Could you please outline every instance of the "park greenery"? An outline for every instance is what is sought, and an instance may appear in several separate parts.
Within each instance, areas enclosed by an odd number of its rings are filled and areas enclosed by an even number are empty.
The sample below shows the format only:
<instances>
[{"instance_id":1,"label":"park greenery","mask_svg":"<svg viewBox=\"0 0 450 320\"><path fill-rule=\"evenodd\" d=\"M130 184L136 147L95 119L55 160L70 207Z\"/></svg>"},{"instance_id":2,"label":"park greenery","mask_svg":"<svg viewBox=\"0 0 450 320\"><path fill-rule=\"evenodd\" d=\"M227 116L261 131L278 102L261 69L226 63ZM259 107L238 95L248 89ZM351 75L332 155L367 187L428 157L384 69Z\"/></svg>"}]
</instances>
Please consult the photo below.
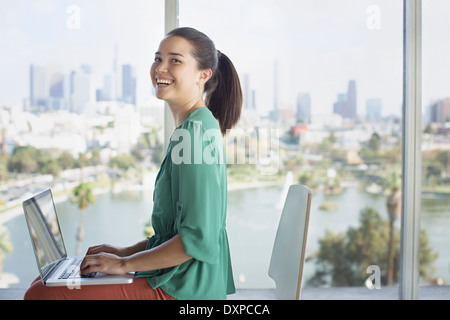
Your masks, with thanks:
<instances>
[{"instance_id":1,"label":"park greenery","mask_svg":"<svg viewBox=\"0 0 450 320\"><path fill-rule=\"evenodd\" d=\"M319 250L306 259L316 263L315 273L308 280L308 286L362 286L368 278L367 268L372 265L379 266L381 273L380 278L382 286L391 285L399 281L400 245L400 233L397 227L391 229L389 220L384 218L377 210L368 207L360 211L359 226L355 227L349 227L346 232L337 233L327 230L324 236L319 239ZM436 260L437 256L430 247L428 241L428 235L422 230L420 242L420 276L433 284L436 280L432 278L432 263ZM392 231L394 237L392 242L390 235ZM388 257L392 251L392 258ZM392 250L387 249L392 246Z\"/></svg>"}]
</instances>

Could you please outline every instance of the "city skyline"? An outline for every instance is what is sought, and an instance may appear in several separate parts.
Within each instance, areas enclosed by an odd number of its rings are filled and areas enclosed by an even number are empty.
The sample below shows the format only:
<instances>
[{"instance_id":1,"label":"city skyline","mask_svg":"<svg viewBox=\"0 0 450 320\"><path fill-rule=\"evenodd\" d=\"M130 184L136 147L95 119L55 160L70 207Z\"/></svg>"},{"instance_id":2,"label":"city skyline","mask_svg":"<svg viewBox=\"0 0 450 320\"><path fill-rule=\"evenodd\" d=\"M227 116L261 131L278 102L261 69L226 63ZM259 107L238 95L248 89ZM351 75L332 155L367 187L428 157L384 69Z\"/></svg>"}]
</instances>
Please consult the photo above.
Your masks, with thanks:
<instances>
[{"instance_id":1,"label":"city skyline","mask_svg":"<svg viewBox=\"0 0 450 320\"><path fill-rule=\"evenodd\" d=\"M29 91L29 96L24 99L23 106L24 110L32 110L36 108L40 110L65 110L77 113L84 113L89 104L101 101L117 101L131 104L136 106L136 71L133 65L127 64L121 65L121 74L117 71L102 75L103 82L97 85L93 82L95 76L90 65L84 64L66 74L62 72L60 67L53 67L31 64L30 68Z\"/></svg>"},{"instance_id":2,"label":"city skyline","mask_svg":"<svg viewBox=\"0 0 450 320\"><path fill-rule=\"evenodd\" d=\"M332 1L299 1L285 0L282 7L271 1L247 1L245 5L238 1L229 1L225 7L219 2L198 0L189 5L180 0L180 25L191 25L207 33L216 43L217 47L230 56L241 76L248 75L249 103L255 101L258 107L266 112L272 111L274 97L274 63L278 63L278 94L280 107L291 107L295 112L297 96L301 91L311 94L311 114L331 114L337 93L343 90L351 78L358 82L358 114L364 116L367 99L382 99L384 110L400 115L402 99L402 1L360 1L350 0L337 4ZM0 64L4 72L0 77L0 105L20 104L28 97L29 69L30 64L43 65L60 64L64 74L84 64L92 65L96 87L101 88L104 75L112 72L115 65L135 65L138 103L151 97L151 85L148 73L156 49L164 33L164 7L161 1L133 1L127 5L119 1L101 2L77 1L81 14L80 25L71 30L68 26L71 15L69 2L46 0L35 1L31 4L23 1L5 2L0 27L0 38L5 45L0 57ZM423 97L424 108L433 101L445 98L449 95L441 71L450 70L449 45L433 37L433 28L450 28L450 24L444 19L431 19L450 5L442 0L424 1L424 83ZM371 13L367 10L373 5L380 10L380 28L371 29L367 26ZM208 19L200 19L206 12ZM443 50L434 50L437 45ZM255 40L249 44L249 37Z\"/></svg>"},{"instance_id":3,"label":"city skyline","mask_svg":"<svg viewBox=\"0 0 450 320\"><path fill-rule=\"evenodd\" d=\"M24 110L31 110L35 108L46 111L53 110L65 110L81 114L85 112L89 104L104 101L114 101L127 103L136 106L136 85L135 68L129 64L122 65L122 73L115 72L103 75L103 81L99 86L95 87L92 80L93 75L90 65L86 64L81 65L77 70L73 70L68 74L61 73L60 69L31 64L30 69L30 81L29 98L24 100ZM337 100L333 105L333 112L347 119L358 120L357 107L357 85L355 80L349 80L347 93L337 93ZM299 92L294 106L292 110L298 120L307 123L311 123L311 97L309 92ZM256 111L255 90L250 87L249 74L244 74L242 78L242 86L244 97L243 109ZM381 120L382 105L381 99L377 98L367 99L364 115L366 119L375 112L377 116L373 120ZM268 111L280 111L276 94L277 86L275 81L274 86L275 95L273 109ZM379 101L376 111L367 107L373 101ZM120 77L122 82L117 82Z\"/></svg>"}]
</instances>

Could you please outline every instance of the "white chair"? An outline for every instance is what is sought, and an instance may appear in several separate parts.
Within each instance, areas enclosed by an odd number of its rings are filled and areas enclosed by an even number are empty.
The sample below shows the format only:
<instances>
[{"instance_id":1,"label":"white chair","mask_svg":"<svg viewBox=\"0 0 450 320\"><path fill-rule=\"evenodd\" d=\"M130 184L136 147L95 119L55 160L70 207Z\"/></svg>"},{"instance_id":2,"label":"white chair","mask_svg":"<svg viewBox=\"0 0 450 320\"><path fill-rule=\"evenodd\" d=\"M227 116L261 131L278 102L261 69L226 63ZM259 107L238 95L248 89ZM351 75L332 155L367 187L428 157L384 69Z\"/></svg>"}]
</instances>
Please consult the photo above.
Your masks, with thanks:
<instances>
[{"instance_id":1,"label":"white chair","mask_svg":"<svg viewBox=\"0 0 450 320\"><path fill-rule=\"evenodd\" d=\"M276 299L281 300L300 300L300 295L306 244L312 193L310 189L303 185L291 185L286 198L280 219L274 243L269 270L269 276L274 280L276 285L275 294Z\"/></svg>"}]
</instances>

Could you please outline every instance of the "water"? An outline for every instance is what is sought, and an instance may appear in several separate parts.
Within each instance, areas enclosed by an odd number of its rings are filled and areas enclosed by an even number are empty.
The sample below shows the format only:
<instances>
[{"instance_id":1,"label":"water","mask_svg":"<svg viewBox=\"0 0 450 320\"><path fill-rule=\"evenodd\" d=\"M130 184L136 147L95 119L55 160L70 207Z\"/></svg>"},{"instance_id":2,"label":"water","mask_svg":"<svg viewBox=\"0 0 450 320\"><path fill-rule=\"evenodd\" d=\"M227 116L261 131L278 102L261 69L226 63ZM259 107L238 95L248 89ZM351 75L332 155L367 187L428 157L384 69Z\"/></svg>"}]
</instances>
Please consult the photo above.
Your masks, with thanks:
<instances>
[{"instance_id":1,"label":"water","mask_svg":"<svg viewBox=\"0 0 450 320\"><path fill-rule=\"evenodd\" d=\"M274 239L281 211L278 206L282 195L282 187L264 187L229 192L229 206L227 223L236 287L241 288L273 288L274 284L267 274ZM84 253L90 245L106 243L121 246L133 244L144 238L144 227L150 218L152 205L152 191L132 191L115 194L108 193L97 196L95 204L88 207L85 218L85 238L82 248ZM328 228L336 233L346 231L348 227L359 225L359 211L367 206L375 207L386 219L385 197L368 194L356 187L348 187L339 195L325 195L321 193L313 194L306 256L318 249L317 239L324 235L324 230ZM444 279L445 283L450 284L450 275L447 245L449 241L448 230L450 223L450 198L423 199L421 227L427 230L432 248L440 256L434 264L435 274ZM24 217L20 216L6 223L15 251L4 258L4 271L15 274L21 280L17 287L26 287L37 275L37 269ZM57 204L61 226L69 255L75 253L75 236L79 218L79 209L69 201ZM339 208L332 211L321 211L318 206L325 201L339 203ZM314 273L314 263L305 263L304 280Z\"/></svg>"}]
</instances>

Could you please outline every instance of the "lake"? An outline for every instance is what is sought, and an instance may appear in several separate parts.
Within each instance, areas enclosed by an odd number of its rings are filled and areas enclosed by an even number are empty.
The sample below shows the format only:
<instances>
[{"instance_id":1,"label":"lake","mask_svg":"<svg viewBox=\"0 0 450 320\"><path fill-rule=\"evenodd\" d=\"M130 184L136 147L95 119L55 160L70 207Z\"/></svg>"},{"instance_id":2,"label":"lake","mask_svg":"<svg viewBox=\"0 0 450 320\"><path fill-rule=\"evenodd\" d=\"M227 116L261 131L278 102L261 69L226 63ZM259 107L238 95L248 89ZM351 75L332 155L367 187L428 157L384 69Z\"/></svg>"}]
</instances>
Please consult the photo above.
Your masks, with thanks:
<instances>
[{"instance_id":1,"label":"lake","mask_svg":"<svg viewBox=\"0 0 450 320\"><path fill-rule=\"evenodd\" d=\"M273 243L281 211L280 204L283 200L282 186L271 186L229 191L227 227L231 251L236 288L273 288L275 283L267 276ZM130 245L143 239L145 225L150 218L152 207L152 190L147 190L139 191L126 191L119 193L108 193L97 195L95 204L88 207L85 218L85 238L82 248L83 253L92 245L107 243L119 246ZM367 206L374 207L387 219L384 196L370 194L355 186L343 188L343 193L337 195L313 194L306 255L313 253L318 248L317 239L323 235L326 228L336 233L346 231L349 226L359 226L359 211ZM427 230L433 250L440 255L435 264L435 274L442 278L446 284L450 284L449 256L447 247L450 239L448 232L450 225L450 197L443 197L432 199L423 199L421 227ZM27 287L38 273L24 217L21 215L6 223L14 248L14 253L5 255L4 264L4 272L13 273L21 280L15 287ZM68 200L56 204L66 245L69 254L75 254L75 236L79 219L79 209ZM319 210L320 204L326 201L340 204L337 209L330 211ZM304 280L310 277L314 272L314 263L305 263Z\"/></svg>"}]
</instances>

